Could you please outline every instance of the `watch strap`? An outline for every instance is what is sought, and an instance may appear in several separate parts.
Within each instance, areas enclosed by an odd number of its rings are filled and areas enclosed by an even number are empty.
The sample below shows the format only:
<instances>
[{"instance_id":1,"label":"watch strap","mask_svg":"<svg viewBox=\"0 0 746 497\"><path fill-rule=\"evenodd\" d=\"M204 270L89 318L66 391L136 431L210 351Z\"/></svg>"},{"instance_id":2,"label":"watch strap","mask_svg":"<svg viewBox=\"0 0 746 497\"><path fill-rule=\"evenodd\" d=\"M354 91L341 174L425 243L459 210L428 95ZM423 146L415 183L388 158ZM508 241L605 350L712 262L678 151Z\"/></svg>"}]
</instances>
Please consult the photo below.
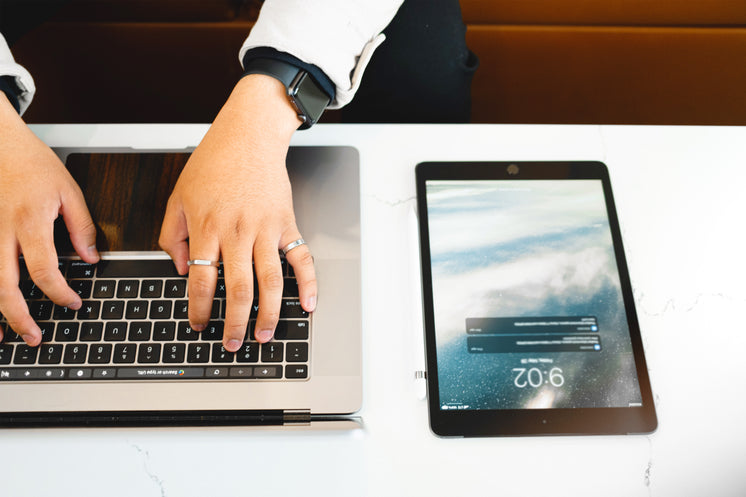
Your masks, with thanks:
<instances>
[{"instance_id":1,"label":"watch strap","mask_svg":"<svg viewBox=\"0 0 746 497\"><path fill-rule=\"evenodd\" d=\"M286 88L290 87L295 78L302 69L278 60L261 58L251 60L243 75L254 74L262 74L274 77L284 84Z\"/></svg>"}]
</instances>

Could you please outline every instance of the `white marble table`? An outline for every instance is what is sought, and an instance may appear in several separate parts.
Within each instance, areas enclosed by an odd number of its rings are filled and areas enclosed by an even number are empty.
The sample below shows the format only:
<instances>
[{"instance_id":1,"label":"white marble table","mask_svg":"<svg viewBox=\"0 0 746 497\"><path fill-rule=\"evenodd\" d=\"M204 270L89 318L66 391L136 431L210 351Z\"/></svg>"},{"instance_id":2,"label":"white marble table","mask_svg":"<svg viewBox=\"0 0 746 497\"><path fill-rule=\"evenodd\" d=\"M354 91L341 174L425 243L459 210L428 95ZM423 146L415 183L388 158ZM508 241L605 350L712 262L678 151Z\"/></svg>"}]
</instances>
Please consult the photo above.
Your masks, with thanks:
<instances>
[{"instance_id":1,"label":"white marble table","mask_svg":"<svg viewBox=\"0 0 746 497\"><path fill-rule=\"evenodd\" d=\"M746 128L573 126L445 126L321 125L295 135L294 145L353 145L360 150L362 172L364 336L364 429L348 432L273 431L244 428L80 429L0 430L0 496L77 495L198 496L209 495L411 495L746 496L746 325L740 316L746 309L746 268L744 218L746 214ZM609 165L659 418L658 432L647 436L480 439L438 439L428 431L426 402L417 397L412 373L422 350L418 344L416 278L412 269L415 238L410 218L415 202L413 167L423 160L600 160ZM195 146L207 126L102 125L98 126L35 126L34 131L52 146L118 144L145 148Z\"/></svg>"}]
</instances>

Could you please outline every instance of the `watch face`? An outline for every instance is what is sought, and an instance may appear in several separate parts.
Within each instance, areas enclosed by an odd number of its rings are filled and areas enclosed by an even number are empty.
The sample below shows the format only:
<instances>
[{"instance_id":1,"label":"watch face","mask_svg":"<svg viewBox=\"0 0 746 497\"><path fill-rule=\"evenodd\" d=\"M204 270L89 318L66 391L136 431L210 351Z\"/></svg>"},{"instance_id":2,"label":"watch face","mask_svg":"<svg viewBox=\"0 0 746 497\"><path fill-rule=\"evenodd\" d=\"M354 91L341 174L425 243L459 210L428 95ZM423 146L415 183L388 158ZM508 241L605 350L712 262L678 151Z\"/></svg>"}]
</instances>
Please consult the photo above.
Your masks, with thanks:
<instances>
[{"instance_id":1,"label":"watch face","mask_svg":"<svg viewBox=\"0 0 746 497\"><path fill-rule=\"evenodd\" d=\"M307 73L304 73L295 86L293 92L289 95L302 116L305 116L306 120L303 126L307 127L313 124L318 120L328 104L330 100L328 95L322 91Z\"/></svg>"}]
</instances>

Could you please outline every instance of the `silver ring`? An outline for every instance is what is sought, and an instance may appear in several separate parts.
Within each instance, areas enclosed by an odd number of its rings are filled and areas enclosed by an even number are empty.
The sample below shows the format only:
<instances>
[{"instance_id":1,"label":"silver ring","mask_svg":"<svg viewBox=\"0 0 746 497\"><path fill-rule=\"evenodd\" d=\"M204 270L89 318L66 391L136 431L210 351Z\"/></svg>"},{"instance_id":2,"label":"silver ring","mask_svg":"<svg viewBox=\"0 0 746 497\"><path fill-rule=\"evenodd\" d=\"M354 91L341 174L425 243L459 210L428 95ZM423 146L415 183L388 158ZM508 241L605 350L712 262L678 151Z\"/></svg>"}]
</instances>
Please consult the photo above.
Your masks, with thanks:
<instances>
[{"instance_id":1,"label":"silver ring","mask_svg":"<svg viewBox=\"0 0 746 497\"><path fill-rule=\"evenodd\" d=\"M290 251L293 249L305 244L306 243L303 238L300 238L290 243L283 248L281 250L283 254L284 255L285 255Z\"/></svg>"},{"instance_id":2,"label":"silver ring","mask_svg":"<svg viewBox=\"0 0 746 497\"><path fill-rule=\"evenodd\" d=\"M220 267L220 262L218 261L204 260L200 259L197 259L193 260L188 260L187 263L188 266L196 265L201 266L205 266Z\"/></svg>"}]
</instances>

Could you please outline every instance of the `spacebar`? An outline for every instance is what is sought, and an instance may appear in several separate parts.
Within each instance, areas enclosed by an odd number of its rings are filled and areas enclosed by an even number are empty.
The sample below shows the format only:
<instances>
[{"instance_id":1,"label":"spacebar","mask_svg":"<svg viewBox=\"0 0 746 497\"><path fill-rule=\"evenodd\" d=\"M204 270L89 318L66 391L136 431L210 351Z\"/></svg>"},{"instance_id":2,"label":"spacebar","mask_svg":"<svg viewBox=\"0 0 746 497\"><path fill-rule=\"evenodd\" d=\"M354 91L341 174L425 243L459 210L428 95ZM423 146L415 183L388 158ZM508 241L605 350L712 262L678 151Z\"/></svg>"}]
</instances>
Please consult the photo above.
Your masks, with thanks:
<instances>
[{"instance_id":1,"label":"spacebar","mask_svg":"<svg viewBox=\"0 0 746 497\"><path fill-rule=\"evenodd\" d=\"M133 367L129 368L125 367L120 367L117 371L117 378L126 379L143 379L192 378L200 378L204 377L204 368L198 367Z\"/></svg>"},{"instance_id":2,"label":"spacebar","mask_svg":"<svg viewBox=\"0 0 746 497\"><path fill-rule=\"evenodd\" d=\"M173 262L169 259L161 259L157 260L102 260L97 266L97 278L132 278L155 277L179 277Z\"/></svg>"}]
</instances>

